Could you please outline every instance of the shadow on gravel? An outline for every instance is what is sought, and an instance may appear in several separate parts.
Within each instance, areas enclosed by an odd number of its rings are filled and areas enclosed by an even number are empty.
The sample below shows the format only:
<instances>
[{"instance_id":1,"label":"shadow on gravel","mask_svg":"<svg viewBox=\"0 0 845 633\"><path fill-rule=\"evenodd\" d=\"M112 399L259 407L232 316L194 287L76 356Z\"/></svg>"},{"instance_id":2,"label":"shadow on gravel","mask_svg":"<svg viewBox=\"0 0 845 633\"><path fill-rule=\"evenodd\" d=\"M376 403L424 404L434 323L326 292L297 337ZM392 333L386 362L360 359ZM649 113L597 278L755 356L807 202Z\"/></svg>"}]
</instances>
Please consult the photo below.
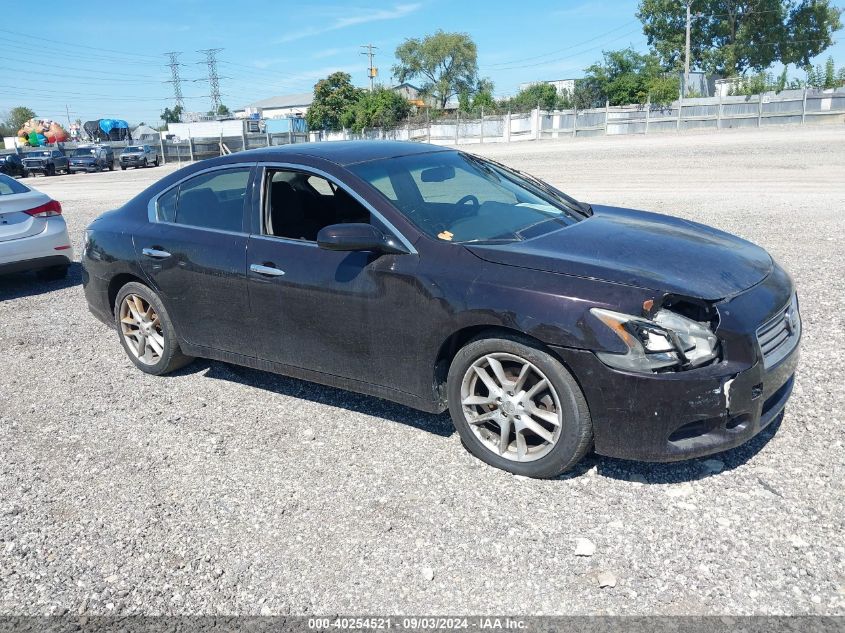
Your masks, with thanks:
<instances>
[{"instance_id":1,"label":"shadow on gravel","mask_svg":"<svg viewBox=\"0 0 845 633\"><path fill-rule=\"evenodd\" d=\"M651 484L664 484L685 482L703 479L739 467L747 462L763 449L779 430L785 413L781 413L767 428L744 444L733 449L701 458L669 463L640 462L602 457L594 453L585 458L579 466L584 466L584 472L595 465L599 475L615 479ZM760 478L759 484L774 494L781 496L779 492L771 487L768 483Z\"/></svg>"},{"instance_id":2,"label":"shadow on gravel","mask_svg":"<svg viewBox=\"0 0 845 633\"><path fill-rule=\"evenodd\" d=\"M233 382L275 393L378 417L403 424L444 437L450 437L455 431L448 413L437 415L427 413L381 399L272 373L252 369L220 362L199 359L190 365L172 374L176 376L204 372L204 377Z\"/></svg>"},{"instance_id":3,"label":"shadow on gravel","mask_svg":"<svg viewBox=\"0 0 845 633\"><path fill-rule=\"evenodd\" d=\"M67 277L63 279L54 281L43 281L36 274L31 272L10 274L0 276L0 301L39 295L79 285L82 283L82 268L80 262L73 262L69 268Z\"/></svg>"}]
</instances>

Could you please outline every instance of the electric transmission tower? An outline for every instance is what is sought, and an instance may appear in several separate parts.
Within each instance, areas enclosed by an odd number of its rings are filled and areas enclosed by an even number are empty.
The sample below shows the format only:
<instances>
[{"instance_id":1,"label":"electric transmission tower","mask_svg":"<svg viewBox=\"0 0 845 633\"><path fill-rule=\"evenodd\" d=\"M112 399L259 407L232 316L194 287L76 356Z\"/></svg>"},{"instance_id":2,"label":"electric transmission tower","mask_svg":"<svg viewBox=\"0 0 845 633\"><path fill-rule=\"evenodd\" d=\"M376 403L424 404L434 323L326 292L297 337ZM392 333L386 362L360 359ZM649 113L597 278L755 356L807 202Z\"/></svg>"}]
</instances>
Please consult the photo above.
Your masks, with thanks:
<instances>
[{"instance_id":1,"label":"electric transmission tower","mask_svg":"<svg viewBox=\"0 0 845 633\"><path fill-rule=\"evenodd\" d=\"M173 83L174 99L177 106L184 110L184 106L183 97L181 89L181 80L179 67L184 65L177 60L181 52L169 52L164 54L169 58L170 62L167 66L171 69L171 80L164 82L165 83Z\"/></svg>"},{"instance_id":2,"label":"electric transmission tower","mask_svg":"<svg viewBox=\"0 0 845 633\"><path fill-rule=\"evenodd\" d=\"M219 77L217 71L217 63L216 54L224 49L215 47L214 49L207 49L196 51L206 55L206 61L197 63L207 63L208 71L208 80L210 88L210 97L212 101L212 112L216 115L221 104L219 82Z\"/></svg>"}]
</instances>

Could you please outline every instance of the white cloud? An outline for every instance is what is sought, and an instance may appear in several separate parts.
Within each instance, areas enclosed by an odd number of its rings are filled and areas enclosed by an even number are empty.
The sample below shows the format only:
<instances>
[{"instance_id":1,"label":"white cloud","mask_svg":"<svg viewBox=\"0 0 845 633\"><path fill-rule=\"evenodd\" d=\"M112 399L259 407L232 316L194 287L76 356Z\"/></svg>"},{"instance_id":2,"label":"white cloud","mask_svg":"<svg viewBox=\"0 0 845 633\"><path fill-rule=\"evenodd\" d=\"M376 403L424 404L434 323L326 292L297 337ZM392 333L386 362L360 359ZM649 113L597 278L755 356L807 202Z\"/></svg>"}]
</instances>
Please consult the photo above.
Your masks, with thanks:
<instances>
[{"instance_id":1,"label":"white cloud","mask_svg":"<svg viewBox=\"0 0 845 633\"><path fill-rule=\"evenodd\" d=\"M417 11L423 5L420 3L394 5L392 9L363 9L360 14L342 17L337 17L327 25L307 28L297 30L279 39L276 43L285 43L329 32L372 22L399 19Z\"/></svg>"}]
</instances>

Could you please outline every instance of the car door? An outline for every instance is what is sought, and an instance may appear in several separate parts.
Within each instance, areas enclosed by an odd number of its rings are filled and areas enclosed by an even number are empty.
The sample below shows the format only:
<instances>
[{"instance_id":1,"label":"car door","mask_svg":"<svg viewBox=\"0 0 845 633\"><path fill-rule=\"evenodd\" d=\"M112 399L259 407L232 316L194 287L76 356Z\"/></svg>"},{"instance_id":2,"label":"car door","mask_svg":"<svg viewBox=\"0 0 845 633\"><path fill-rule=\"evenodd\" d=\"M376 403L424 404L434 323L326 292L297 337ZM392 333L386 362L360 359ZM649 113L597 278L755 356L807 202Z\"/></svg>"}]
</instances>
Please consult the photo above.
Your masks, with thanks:
<instances>
[{"instance_id":1,"label":"car door","mask_svg":"<svg viewBox=\"0 0 845 633\"><path fill-rule=\"evenodd\" d=\"M160 293L181 337L191 345L233 352L243 352L251 337L244 321L249 317L246 282L246 249L248 235L244 227L245 209L249 203L253 166L248 163L205 170L189 177L160 194L150 205L148 222L134 237L136 253L144 272Z\"/></svg>"},{"instance_id":2,"label":"car door","mask_svg":"<svg viewBox=\"0 0 845 633\"><path fill-rule=\"evenodd\" d=\"M262 194L253 196L257 211L264 219L271 214L289 217L290 229L270 231L266 221L254 222L248 245L248 267L251 326L257 357L290 366L393 388L402 384L396 373L383 369L401 359L389 358L395 354L406 354L409 347L404 337L379 337L384 320L426 300L413 280L419 261L415 250L389 223L345 190L324 179L325 175L302 167L278 169L268 166L255 188ZM381 254L370 252L337 252L319 248L315 240L317 231L325 225L350 221L371 222L407 246L409 254ZM312 204L304 204L282 180L273 180L281 173L305 174L316 190L308 194ZM332 214L328 198L342 197L346 212ZM373 361L381 352L386 364ZM278 195L287 195L283 205Z\"/></svg>"}]
</instances>

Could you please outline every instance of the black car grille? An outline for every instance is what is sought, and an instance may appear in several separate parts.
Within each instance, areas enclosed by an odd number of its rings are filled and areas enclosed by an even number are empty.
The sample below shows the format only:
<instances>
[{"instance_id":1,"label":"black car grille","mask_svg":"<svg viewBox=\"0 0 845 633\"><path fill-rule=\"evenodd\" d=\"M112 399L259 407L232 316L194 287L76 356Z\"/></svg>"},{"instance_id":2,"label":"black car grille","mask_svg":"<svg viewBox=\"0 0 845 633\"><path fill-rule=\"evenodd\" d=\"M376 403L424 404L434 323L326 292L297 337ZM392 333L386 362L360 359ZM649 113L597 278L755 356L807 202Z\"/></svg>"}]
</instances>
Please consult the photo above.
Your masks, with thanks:
<instances>
[{"instance_id":1,"label":"black car grille","mask_svg":"<svg viewBox=\"0 0 845 633\"><path fill-rule=\"evenodd\" d=\"M43 164L41 160L37 160L29 159L23 161L23 164L28 167L41 167Z\"/></svg>"},{"instance_id":2,"label":"black car grille","mask_svg":"<svg viewBox=\"0 0 845 633\"><path fill-rule=\"evenodd\" d=\"M800 317L798 311L797 302L794 298L789 305L779 311L773 318L757 329L757 340L763 356L764 368L768 369L776 364L790 353L796 346L800 337L801 326Z\"/></svg>"}]
</instances>

